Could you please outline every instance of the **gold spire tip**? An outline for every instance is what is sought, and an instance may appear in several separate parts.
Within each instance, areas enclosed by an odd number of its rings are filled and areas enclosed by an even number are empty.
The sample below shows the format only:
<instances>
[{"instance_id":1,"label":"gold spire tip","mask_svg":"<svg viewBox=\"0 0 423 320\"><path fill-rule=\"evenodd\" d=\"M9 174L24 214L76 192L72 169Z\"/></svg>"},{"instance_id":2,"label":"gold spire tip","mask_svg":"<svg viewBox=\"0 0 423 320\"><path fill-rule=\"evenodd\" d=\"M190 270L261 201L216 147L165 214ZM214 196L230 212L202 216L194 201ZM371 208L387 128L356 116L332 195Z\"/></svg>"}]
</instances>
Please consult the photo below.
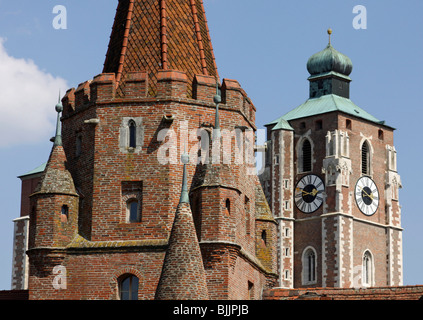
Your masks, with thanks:
<instances>
[{"instance_id":1,"label":"gold spire tip","mask_svg":"<svg viewBox=\"0 0 423 320\"><path fill-rule=\"evenodd\" d=\"M332 30L330 27L327 31L327 32L329 36L329 44L331 44L331 38Z\"/></svg>"}]
</instances>

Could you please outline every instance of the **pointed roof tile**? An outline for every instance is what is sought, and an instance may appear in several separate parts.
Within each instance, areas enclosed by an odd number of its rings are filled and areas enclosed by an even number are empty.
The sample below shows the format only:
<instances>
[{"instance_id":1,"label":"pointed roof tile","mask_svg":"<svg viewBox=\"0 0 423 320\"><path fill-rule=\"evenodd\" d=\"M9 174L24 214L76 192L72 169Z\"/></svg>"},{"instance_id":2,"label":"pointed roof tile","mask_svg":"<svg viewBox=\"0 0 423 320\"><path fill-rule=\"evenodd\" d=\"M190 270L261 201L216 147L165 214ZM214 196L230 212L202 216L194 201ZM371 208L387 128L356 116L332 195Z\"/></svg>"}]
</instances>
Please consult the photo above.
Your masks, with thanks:
<instances>
[{"instance_id":1,"label":"pointed roof tile","mask_svg":"<svg viewBox=\"0 0 423 320\"><path fill-rule=\"evenodd\" d=\"M190 159L185 152L181 159L184 165L183 179L181 191L181 198L176 210L175 216L169 240L169 245L165 257L163 265L162 272L156 292L156 300L207 300L209 299L205 272L200 248L195 228L189 201L187 189L187 175L186 166Z\"/></svg>"},{"instance_id":2,"label":"pointed roof tile","mask_svg":"<svg viewBox=\"0 0 423 320\"><path fill-rule=\"evenodd\" d=\"M144 71L149 75L149 94L154 95L156 90L157 76L158 70L178 70L186 72L189 81L193 80L195 74L202 74L219 78L203 4L203 0L120 0L117 9L103 71L105 73L116 73L118 92L122 92L127 72Z\"/></svg>"},{"instance_id":3,"label":"pointed roof tile","mask_svg":"<svg viewBox=\"0 0 423 320\"><path fill-rule=\"evenodd\" d=\"M66 194L76 196L78 196L75 187L74 182L70 173L66 168L67 158L64 149L62 145L61 132L60 114L63 108L60 102L56 106L57 117L56 132L54 140L54 144L47 163L45 167L39 183L35 189L34 194Z\"/></svg>"},{"instance_id":4,"label":"pointed roof tile","mask_svg":"<svg viewBox=\"0 0 423 320\"><path fill-rule=\"evenodd\" d=\"M192 215L189 203L181 202L178 206L175 214L175 218L169 241L169 245L166 254L159 283L157 288L156 295L156 300L207 300L209 299L205 272L201 252L196 233Z\"/></svg>"}]
</instances>

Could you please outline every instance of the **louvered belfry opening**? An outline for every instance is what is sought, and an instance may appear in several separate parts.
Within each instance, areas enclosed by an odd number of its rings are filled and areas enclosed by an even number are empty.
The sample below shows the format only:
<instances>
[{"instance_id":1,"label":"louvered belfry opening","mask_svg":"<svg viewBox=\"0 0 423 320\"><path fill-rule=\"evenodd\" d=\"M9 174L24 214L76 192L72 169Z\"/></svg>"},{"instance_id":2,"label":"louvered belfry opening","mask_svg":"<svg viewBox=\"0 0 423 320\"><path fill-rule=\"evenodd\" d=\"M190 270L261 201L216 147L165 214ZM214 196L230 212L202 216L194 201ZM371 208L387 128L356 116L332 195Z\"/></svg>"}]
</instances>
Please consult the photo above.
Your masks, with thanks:
<instances>
[{"instance_id":1,"label":"louvered belfry opening","mask_svg":"<svg viewBox=\"0 0 423 320\"><path fill-rule=\"evenodd\" d=\"M306 172L311 171L311 162L312 158L311 153L311 146L310 141L306 139L307 140L304 140L302 148L303 160L303 172Z\"/></svg>"},{"instance_id":2,"label":"louvered belfry opening","mask_svg":"<svg viewBox=\"0 0 423 320\"><path fill-rule=\"evenodd\" d=\"M190 84L196 74L212 76L218 78L218 74L208 27L202 0L120 0L117 10L104 66L103 73L116 73L117 95L122 96L124 91L126 75L130 72L146 72L149 78L148 87L148 96L156 96L157 74L159 70L178 70L186 73ZM192 97L192 88L188 85L187 97Z\"/></svg>"},{"instance_id":3,"label":"louvered belfry opening","mask_svg":"<svg viewBox=\"0 0 423 320\"><path fill-rule=\"evenodd\" d=\"M362 174L369 174L369 148L367 142L364 142L362 146L362 151L361 149L362 157Z\"/></svg>"}]
</instances>

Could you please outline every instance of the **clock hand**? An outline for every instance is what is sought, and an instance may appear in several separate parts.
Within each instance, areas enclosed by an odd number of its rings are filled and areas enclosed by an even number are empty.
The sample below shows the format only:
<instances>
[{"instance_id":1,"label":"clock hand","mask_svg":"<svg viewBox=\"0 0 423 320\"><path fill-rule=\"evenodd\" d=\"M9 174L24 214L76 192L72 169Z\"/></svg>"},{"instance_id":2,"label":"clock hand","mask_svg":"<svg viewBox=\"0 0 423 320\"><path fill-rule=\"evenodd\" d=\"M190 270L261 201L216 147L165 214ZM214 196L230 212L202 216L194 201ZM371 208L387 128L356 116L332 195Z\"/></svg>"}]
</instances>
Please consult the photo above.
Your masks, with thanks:
<instances>
[{"instance_id":1,"label":"clock hand","mask_svg":"<svg viewBox=\"0 0 423 320\"><path fill-rule=\"evenodd\" d=\"M312 195L313 197L316 196L316 195L319 191L317 189L313 189L313 191L311 192L307 192L303 190L302 191L303 194L306 195Z\"/></svg>"},{"instance_id":2,"label":"clock hand","mask_svg":"<svg viewBox=\"0 0 423 320\"><path fill-rule=\"evenodd\" d=\"M369 195L364 189L359 186L360 190L365 193L365 195L369 198L373 200L373 193L372 193Z\"/></svg>"}]
</instances>

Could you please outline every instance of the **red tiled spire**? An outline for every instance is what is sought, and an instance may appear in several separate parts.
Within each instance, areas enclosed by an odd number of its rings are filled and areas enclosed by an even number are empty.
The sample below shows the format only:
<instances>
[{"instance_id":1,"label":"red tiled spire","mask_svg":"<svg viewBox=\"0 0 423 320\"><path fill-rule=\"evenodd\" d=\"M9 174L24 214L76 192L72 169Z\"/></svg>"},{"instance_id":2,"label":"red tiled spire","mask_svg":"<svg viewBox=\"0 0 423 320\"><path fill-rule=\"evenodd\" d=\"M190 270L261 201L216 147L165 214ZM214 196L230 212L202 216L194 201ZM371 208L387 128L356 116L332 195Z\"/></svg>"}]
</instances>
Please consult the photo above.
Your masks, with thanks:
<instances>
[{"instance_id":1,"label":"red tiled spire","mask_svg":"<svg viewBox=\"0 0 423 320\"><path fill-rule=\"evenodd\" d=\"M186 72L189 81L192 81L195 74L207 75L219 78L203 4L203 0L120 0L117 10L103 71L105 73L115 73L119 93L124 85L127 72L146 71L150 78L149 89L149 94L154 96L156 86L158 70L178 70Z\"/></svg>"}]
</instances>

